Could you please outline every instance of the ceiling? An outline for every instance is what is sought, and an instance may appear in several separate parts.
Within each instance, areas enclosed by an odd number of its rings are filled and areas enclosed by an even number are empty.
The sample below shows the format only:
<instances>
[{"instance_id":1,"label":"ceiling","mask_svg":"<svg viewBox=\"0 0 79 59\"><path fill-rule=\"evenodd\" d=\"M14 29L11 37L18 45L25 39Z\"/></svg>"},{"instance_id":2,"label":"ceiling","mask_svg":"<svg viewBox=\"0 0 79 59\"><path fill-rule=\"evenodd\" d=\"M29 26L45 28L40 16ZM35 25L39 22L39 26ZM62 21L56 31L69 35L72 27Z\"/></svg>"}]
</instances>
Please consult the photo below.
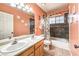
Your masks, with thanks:
<instances>
[{"instance_id":1,"label":"ceiling","mask_svg":"<svg viewBox=\"0 0 79 59\"><path fill-rule=\"evenodd\" d=\"M51 10L60 8L68 5L67 3L37 3L38 6L46 12L50 11Z\"/></svg>"}]
</instances>

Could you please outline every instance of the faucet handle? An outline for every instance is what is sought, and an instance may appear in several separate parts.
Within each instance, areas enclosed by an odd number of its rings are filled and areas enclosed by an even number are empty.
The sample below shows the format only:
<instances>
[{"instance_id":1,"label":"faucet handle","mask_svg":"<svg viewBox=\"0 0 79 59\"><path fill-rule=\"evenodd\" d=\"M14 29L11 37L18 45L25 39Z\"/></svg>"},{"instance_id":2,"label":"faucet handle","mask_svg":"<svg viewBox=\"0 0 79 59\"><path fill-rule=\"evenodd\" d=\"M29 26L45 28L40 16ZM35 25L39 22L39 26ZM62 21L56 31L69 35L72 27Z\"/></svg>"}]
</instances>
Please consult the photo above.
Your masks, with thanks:
<instances>
[{"instance_id":1,"label":"faucet handle","mask_svg":"<svg viewBox=\"0 0 79 59\"><path fill-rule=\"evenodd\" d=\"M16 37L14 40L17 41Z\"/></svg>"},{"instance_id":2,"label":"faucet handle","mask_svg":"<svg viewBox=\"0 0 79 59\"><path fill-rule=\"evenodd\" d=\"M11 39L11 36L8 36L9 39Z\"/></svg>"}]
</instances>

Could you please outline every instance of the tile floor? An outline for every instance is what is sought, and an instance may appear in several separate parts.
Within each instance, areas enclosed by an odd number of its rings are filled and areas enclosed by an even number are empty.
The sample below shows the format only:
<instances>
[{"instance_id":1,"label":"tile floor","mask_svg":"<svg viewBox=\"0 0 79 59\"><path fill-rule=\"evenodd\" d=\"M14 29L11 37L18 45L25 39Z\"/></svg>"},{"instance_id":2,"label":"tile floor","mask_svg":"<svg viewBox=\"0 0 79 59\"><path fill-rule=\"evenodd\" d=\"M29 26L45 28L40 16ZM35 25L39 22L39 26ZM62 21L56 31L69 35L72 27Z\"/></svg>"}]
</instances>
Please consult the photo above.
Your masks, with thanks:
<instances>
[{"instance_id":1,"label":"tile floor","mask_svg":"<svg viewBox=\"0 0 79 59\"><path fill-rule=\"evenodd\" d=\"M46 47L44 47L44 56L71 56L70 51L60 48L52 46L52 49L51 50Z\"/></svg>"}]
</instances>

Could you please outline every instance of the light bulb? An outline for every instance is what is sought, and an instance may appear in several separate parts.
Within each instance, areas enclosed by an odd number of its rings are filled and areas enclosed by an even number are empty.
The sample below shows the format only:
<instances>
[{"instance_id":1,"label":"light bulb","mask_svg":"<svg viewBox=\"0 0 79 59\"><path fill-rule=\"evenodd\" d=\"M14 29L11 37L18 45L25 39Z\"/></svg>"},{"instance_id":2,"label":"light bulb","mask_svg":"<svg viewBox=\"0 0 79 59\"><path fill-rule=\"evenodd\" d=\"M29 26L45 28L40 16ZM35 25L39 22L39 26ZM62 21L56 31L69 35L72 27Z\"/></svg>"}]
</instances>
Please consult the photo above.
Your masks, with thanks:
<instances>
[{"instance_id":1,"label":"light bulb","mask_svg":"<svg viewBox=\"0 0 79 59\"><path fill-rule=\"evenodd\" d=\"M28 12L30 12L29 8L27 11Z\"/></svg>"},{"instance_id":2,"label":"light bulb","mask_svg":"<svg viewBox=\"0 0 79 59\"><path fill-rule=\"evenodd\" d=\"M16 7L16 4L15 3L11 3L10 6L15 7Z\"/></svg>"},{"instance_id":3,"label":"light bulb","mask_svg":"<svg viewBox=\"0 0 79 59\"><path fill-rule=\"evenodd\" d=\"M22 9L22 8L19 4L17 7L18 9Z\"/></svg>"},{"instance_id":4,"label":"light bulb","mask_svg":"<svg viewBox=\"0 0 79 59\"><path fill-rule=\"evenodd\" d=\"M20 3L20 6L22 7L26 6L22 3Z\"/></svg>"},{"instance_id":5,"label":"light bulb","mask_svg":"<svg viewBox=\"0 0 79 59\"><path fill-rule=\"evenodd\" d=\"M29 8L26 4L25 7L26 9L30 9Z\"/></svg>"},{"instance_id":6,"label":"light bulb","mask_svg":"<svg viewBox=\"0 0 79 59\"><path fill-rule=\"evenodd\" d=\"M28 12L32 12L32 8L30 8L26 11Z\"/></svg>"},{"instance_id":7,"label":"light bulb","mask_svg":"<svg viewBox=\"0 0 79 59\"><path fill-rule=\"evenodd\" d=\"M21 9L24 11L27 9L25 8Z\"/></svg>"}]
</instances>

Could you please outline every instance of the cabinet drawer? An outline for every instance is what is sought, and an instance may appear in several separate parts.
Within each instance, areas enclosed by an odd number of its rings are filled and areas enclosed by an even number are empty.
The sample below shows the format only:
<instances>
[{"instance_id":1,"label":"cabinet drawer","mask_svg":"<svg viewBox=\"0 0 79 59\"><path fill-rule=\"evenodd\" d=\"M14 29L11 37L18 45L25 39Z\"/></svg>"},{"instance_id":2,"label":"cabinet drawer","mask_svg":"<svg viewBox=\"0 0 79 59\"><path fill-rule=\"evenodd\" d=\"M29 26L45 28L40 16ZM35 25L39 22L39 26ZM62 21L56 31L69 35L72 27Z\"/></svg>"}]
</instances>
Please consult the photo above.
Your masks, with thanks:
<instances>
[{"instance_id":1,"label":"cabinet drawer","mask_svg":"<svg viewBox=\"0 0 79 59\"><path fill-rule=\"evenodd\" d=\"M28 56L32 54L33 56L34 52L34 46L31 47L25 51L20 54L20 56Z\"/></svg>"},{"instance_id":2,"label":"cabinet drawer","mask_svg":"<svg viewBox=\"0 0 79 59\"><path fill-rule=\"evenodd\" d=\"M39 48L42 44L43 44L44 40L41 40L41 41L35 44L35 49Z\"/></svg>"}]
</instances>

